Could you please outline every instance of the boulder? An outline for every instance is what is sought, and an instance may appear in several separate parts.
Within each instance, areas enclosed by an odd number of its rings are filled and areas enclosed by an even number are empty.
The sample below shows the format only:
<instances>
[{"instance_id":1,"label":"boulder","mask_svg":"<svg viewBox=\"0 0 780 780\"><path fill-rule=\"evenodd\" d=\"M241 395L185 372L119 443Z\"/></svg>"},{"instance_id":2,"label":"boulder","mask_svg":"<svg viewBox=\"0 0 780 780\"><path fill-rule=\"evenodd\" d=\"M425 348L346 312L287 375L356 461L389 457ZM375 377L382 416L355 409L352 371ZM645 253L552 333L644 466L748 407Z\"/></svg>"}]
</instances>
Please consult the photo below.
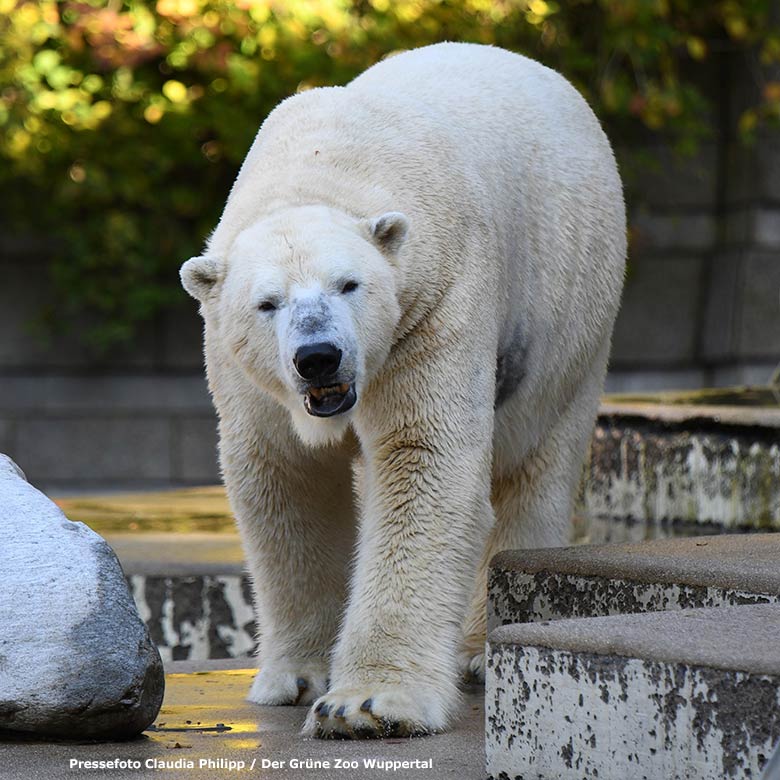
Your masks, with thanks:
<instances>
[{"instance_id":1,"label":"boulder","mask_svg":"<svg viewBox=\"0 0 780 780\"><path fill-rule=\"evenodd\" d=\"M7 456L0 455L0 714L0 731L79 740L122 740L136 736L154 721L163 700L164 674L160 656L138 614L119 562L108 544L84 524L69 521L55 504L28 483L21 471Z\"/></svg>"}]
</instances>

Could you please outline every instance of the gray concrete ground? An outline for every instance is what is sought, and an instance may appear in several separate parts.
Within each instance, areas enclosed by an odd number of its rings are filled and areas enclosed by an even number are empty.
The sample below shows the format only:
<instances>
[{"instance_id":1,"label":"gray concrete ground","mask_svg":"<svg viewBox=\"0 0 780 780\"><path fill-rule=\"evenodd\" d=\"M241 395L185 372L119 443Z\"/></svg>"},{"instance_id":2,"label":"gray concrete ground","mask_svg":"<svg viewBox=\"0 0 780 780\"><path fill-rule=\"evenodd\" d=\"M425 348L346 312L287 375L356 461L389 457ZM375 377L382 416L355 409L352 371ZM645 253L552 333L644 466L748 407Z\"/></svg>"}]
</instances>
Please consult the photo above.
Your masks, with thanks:
<instances>
[{"instance_id":1,"label":"gray concrete ground","mask_svg":"<svg viewBox=\"0 0 780 780\"><path fill-rule=\"evenodd\" d=\"M145 531L132 533L114 532L105 533L105 537L116 553L127 575L165 576L222 575L241 575L244 571L243 553L238 535L234 532L198 532L178 533Z\"/></svg>"},{"instance_id":2,"label":"gray concrete ground","mask_svg":"<svg viewBox=\"0 0 780 780\"><path fill-rule=\"evenodd\" d=\"M242 668L247 662L246 661L174 662L168 665L166 698L153 730L146 731L142 738L130 742L101 744L0 741L0 778L18 778L26 780L50 780L54 778L135 778L156 777L162 780L180 780L252 777L291 780L342 778L357 780L386 777L422 780L478 780L484 777L484 747L483 690L479 687L468 688L463 698L462 717L451 732L426 738L352 742L346 741L322 741L302 737L299 732L307 709L302 707L260 707L244 701L255 670ZM72 766L72 762L96 762L113 760L138 762L139 768L123 768ZM410 762L395 770L370 766L372 761ZM336 769L337 761L352 762Z\"/></svg>"}]
</instances>

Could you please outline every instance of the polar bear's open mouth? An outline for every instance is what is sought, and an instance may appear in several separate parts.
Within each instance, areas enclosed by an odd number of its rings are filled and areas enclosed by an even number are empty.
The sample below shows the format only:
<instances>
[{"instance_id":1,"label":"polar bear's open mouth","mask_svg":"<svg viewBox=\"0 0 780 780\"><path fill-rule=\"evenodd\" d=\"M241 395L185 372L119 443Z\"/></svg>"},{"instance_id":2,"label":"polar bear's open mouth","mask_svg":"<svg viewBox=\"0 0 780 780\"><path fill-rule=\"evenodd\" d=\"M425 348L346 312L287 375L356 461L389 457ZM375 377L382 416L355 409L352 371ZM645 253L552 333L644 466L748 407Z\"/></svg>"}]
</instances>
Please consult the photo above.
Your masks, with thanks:
<instances>
[{"instance_id":1,"label":"polar bear's open mouth","mask_svg":"<svg viewBox=\"0 0 780 780\"><path fill-rule=\"evenodd\" d=\"M304 397L304 406L310 415L321 417L328 417L345 412L352 408L356 401L356 395L354 384L344 383L343 384L320 387L309 387Z\"/></svg>"}]
</instances>

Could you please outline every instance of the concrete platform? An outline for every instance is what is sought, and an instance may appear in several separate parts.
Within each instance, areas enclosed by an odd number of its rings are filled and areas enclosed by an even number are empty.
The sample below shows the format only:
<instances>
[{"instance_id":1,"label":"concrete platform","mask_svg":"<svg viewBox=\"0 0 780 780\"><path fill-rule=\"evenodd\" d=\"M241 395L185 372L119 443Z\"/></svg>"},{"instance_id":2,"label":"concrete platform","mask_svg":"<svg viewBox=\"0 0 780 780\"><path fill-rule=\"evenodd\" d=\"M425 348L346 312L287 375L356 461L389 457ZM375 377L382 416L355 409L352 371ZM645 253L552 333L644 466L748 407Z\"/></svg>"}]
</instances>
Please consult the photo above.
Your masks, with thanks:
<instances>
[{"instance_id":1,"label":"concrete platform","mask_svg":"<svg viewBox=\"0 0 780 780\"><path fill-rule=\"evenodd\" d=\"M496 628L489 636L486 683L486 748L488 775L492 778L576 780L591 776L604 780L709 780L758 778L780 737L780 605L768 604L518 624Z\"/></svg>"},{"instance_id":2,"label":"concrete platform","mask_svg":"<svg viewBox=\"0 0 780 780\"><path fill-rule=\"evenodd\" d=\"M488 582L488 629L507 624L576 617L585 617L675 609L780 602L780 534L749 534L667 539L637 543L504 552L493 559Z\"/></svg>"},{"instance_id":3,"label":"concrete platform","mask_svg":"<svg viewBox=\"0 0 780 780\"><path fill-rule=\"evenodd\" d=\"M780 484L778 468L780 453L780 409L775 401L774 406L739 406L727 396L739 397L739 393L720 391L705 392L687 396L672 393L658 404L659 396L604 396L591 445L591 455L580 504L587 517L632 518L649 527L660 524L715 525L723 529L780 530Z\"/></svg>"},{"instance_id":4,"label":"concrete platform","mask_svg":"<svg viewBox=\"0 0 780 780\"><path fill-rule=\"evenodd\" d=\"M175 532L147 530L143 524L134 533L107 531L105 537L120 559L140 614L147 625L164 661L250 656L255 645L255 626L250 583L244 572L243 553L238 535L233 528L221 532L187 531Z\"/></svg>"},{"instance_id":5,"label":"concrete platform","mask_svg":"<svg viewBox=\"0 0 780 780\"><path fill-rule=\"evenodd\" d=\"M432 737L358 742L312 740L298 734L307 709L302 707L260 707L243 701L256 670L235 668L236 661L197 663L184 662L168 664L166 698L153 730L146 731L142 739L124 743L98 744L0 742L0 778L24 778L28 780L48 780L59 777L120 778L159 777L169 780L219 780L241 776L293 780L318 780L322 778L372 778L393 777L426 780L481 780L484 776L482 688L473 688L464 694L463 717L452 732ZM71 768L71 761L110 761L115 759L140 762L140 769L103 769ZM395 771L380 762L409 762L406 768L398 766ZM336 761L357 762L336 769ZM331 762L328 769L315 762ZM280 762L275 766L262 762Z\"/></svg>"},{"instance_id":6,"label":"concrete platform","mask_svg":"<svg viewBox=\"0 0 780 780\"><path fill-rule=\"evenodd\" d=\"M109 531L103 535L114 550L128 576L140 575L162 577L185 576L209 576L222 575L241 576L244 572L244 558L239 537L235 531L216 532L169 532L149 531L130 533Z\"/></svg>"}]
</instances>

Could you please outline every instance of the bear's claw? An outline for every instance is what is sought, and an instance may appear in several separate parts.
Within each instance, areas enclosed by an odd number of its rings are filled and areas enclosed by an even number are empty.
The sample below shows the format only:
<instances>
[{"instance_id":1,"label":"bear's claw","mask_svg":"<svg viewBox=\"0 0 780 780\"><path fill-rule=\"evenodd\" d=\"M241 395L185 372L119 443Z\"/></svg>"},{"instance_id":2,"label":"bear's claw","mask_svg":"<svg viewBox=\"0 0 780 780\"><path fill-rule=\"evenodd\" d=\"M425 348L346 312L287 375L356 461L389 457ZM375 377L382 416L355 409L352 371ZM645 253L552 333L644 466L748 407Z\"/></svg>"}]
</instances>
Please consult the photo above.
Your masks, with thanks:
<instances>
[{"instance_id":1,"label":"bear's claw","mask_svg":"<svg viewBox=\"0 0 780 780\"><path fill-rule=\"evenodd\" d=\"M326 667L323 661L305 661L262 664L260 671L254 681L248 697L251 702L262 705L289 705L296 706L312 704L326 689Z\"/></svg>"},{"instance_id":2,"label":"bear's claw","mask_svg":"<svg viewBox=\"0 0 780 780\"><path fill-rule=\"evenodd\" d=\"M485 678L485 655L484 650L476 652L463 651L460 656L459 663L463 681L472 684L484 684Z\"/></svg>"},{"instance_id":3,"label":"bear's claw","mask_svg":"<svg viewBox=\"0 0 780 780\"><path fill-rule=\"evenodd\" d=\"M361 739L421 736L438 730L438 724L428 723L421 706L421 702L412 698L405 690L389 687L369 697L358 690L352 689L330 692L320 699L310 711L304 727L304 733L323 739Z\"/></svg>"}]
</instances>

